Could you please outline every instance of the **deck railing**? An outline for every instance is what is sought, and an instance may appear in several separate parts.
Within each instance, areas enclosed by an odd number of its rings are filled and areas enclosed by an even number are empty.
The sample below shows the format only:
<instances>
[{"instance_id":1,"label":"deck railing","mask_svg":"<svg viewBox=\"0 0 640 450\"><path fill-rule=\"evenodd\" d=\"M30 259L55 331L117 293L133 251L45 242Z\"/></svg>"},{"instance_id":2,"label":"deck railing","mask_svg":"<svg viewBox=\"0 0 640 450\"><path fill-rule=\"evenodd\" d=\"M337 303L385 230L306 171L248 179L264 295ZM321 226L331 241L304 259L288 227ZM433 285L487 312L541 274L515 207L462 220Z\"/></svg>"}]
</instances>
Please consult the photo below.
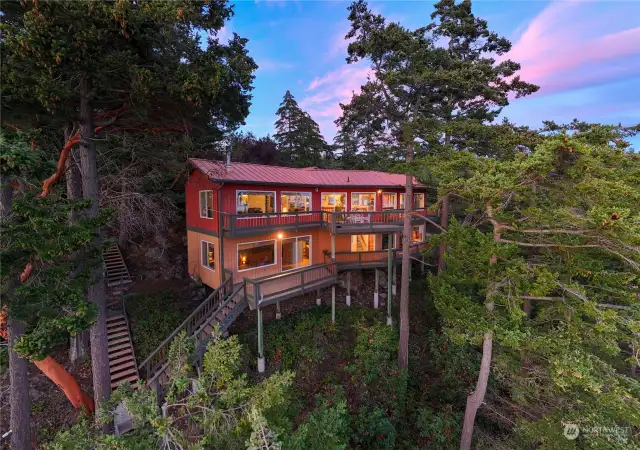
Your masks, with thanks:
<instances>
[{"instance_id":1,"label":"deck railing","mask_svg":"<svg viewBox=\"0 0 640 450\"><path fill-rule=\"evenodd\" d=\"M388 250L377 250L373 251L345 252L335 252L335 261L339 268L348 267L366 268L368 266L372 267L377 266L386 267L388 256ZM428 247L427 241L412 244L411 249L411 254L413 255ZM394 248L392 251L392 260L397 263L402 259L402 248ZM325 253L325 263L332 260L330 253Z\"/></svg>"},{"instance_id":2,"label":"deck railing","mask_svg":"<svg viewBox=\"0 0 640 450\"><path fill-rule=\"evenodd\" d=\"M404 210L362 211L342 211L324 210L320 211L277 213L241 214L222 213L222 229L232 236L238 236L254 234L276 228L280 230L295 230L309 228L323 227L333 233L345 230L363 232L379 230L385 228L389 230L402 227L404 216ZM421 215L434 217L435 213L425 208L421 208L414 211ZM422 220L416 216L411 220L418 223Z\"/></svg>"},{"instance_id":3,"label":"deck railing","mask_svg":"<svg viewBox=\"0 0 640 450\"><path fill-rule=\"evenodd\" d=\"M322 223L321 211L311 211L309 212L267 213L247 214L232 214L222 213L222 229L229 232L233 236L242 234L242 232L266 230L276 227L282 229L298 229L320 227Z\"/></svg>"},{"instance_id":4,"label":"deck railing","mask_svg":"<svg viewBox=\"0 0 640 450\"><path fill-rule=\"evenodd\" d=\"M174 339L180 332L185 331L187 336L191 336L213 313L232 291L233 287L232 271L224 270L224 282L198 306L137 368L142 379L151 380L162 367L166 364L166 360L170 346Z\"/></svg>"},{"instance_id":5,"label":"deck railing","mask_svg":"<svg viewBox=\"0 0 640 450\"><path fill-rule=\"evenodd\" d=\"M316 288L317 285L327 280L335 279L337 275L337 264L333 262L317 265L287 273L282 273L278 275L252 279L245 278L245 292L247 300L251 309L255 309L259 305L268 304L274 302L278 298L302 294Z\"/></svg>"}]
</instances>

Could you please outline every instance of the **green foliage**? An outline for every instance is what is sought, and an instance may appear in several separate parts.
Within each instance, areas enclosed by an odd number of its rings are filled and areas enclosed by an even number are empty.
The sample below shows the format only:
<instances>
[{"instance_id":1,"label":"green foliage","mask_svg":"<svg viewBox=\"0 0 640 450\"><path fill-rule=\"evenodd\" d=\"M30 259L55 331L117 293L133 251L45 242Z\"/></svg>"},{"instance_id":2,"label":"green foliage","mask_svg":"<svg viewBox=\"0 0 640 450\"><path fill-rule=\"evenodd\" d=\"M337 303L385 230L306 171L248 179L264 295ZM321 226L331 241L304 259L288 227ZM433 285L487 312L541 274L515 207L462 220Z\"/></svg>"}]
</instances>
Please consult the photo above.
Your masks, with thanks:
<instances>
[{"instance_id":1,"label":"green foliage","mask_svg":"<svg viewBox=\"0 0 640 450\"><path fill-rule=\"evenodd\" d=\"M452 450L459 447L457 439L461 431L462 417L462 413L453 411L450 406L442 411L437 412L428 407L422 407L418 413L417 424L421 438L418 442L421 448L432 449Z\"/></svg>"},{"instance_id":2,"label":"green foliage","mask_svg":"<svg viewBox=\"0 0 640 450\"><path fill-rule=\"evenodd\" d=\"M328 386L323 395L319 395L317 399L317 406L309 415L306 420L288 439L284 447L293 450L306 450L312 448L316 450L333 450L346 449L349 441L349 429L350 419L344 394L341 386Z\"/></svg>"},{"instance_id":3,"label":"green foliage","mask_svg":"<svg viewBox=\"0 0 640 450\"><path fill-rule=\"evenodd\" d=\"M390 450L395 448L396 430L393 424L382 409L378 407L361 407L356 418L352 426L353 431L351 440L355 448L364 449L377 449L381 450L386 449Z\"/></svg>"},{"instance_id":4,"label":"green foliage","mask_svg":"<svg viewBox=\"0 0 640 450\"><path fill-rule=\"evenodd\" d=\"M155 292L128 295L126 299L126 308L130 318L131 334L137 358L141 361L151 354L188 315L189 311L175 298L173 291L159 291Z\"/></svg>"},{"instance_id":5,"label":"green foliage","mask_svg":"<svg viewBox=\"0 0 640 450\"><path fill-rule=\"evenodd\" d=\"M574 123L570 135L554 130L533 151L504 161L477 157L465 151L423 158L421 164L439 183L439 194L455 192L471 217L464 225L454 221L448 231L434 238L433 243L447 245L446 270L438 277L429 277L437 311L442 315L445 333L454 343L478 345L485 331L493 331L494 348L492 375L497 385L491 399L502 417L517 417L519 438L526 446L544 442L544 448L567 445L562 434L563 423L576 423L579 427L640 425L640 383L630 375L630 364L637 364L639 309L636 291L640 277L640 231L638 209L640 202L640 158L617 143L622 133L621 129ZM579 439L584 448L601 448L603 437L585 435ZM532 302L530 318L523 310L526 302Z\"/></svg>"}]
</instances>

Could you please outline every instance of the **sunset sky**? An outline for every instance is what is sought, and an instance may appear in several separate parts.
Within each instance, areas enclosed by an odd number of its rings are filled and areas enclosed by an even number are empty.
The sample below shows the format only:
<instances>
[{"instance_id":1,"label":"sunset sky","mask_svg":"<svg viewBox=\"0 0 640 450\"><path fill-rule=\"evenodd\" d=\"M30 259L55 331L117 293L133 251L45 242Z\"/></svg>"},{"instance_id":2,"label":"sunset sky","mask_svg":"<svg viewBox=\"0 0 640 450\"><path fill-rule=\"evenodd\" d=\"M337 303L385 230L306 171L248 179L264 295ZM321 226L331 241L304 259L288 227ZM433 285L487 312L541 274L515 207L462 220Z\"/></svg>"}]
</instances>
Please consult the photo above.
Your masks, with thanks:
<instances>
[{"instance_id":1,"label":"sunset sky","mask_svg":"<svg viewBox=\"0 0 640 450\"><path fill-rule=\"evenodd\" d=\"M535 95L514 101L502 114L517 123L537 127L546 119L565 122L575 118L595 122L633 124L640 122L640 1L503 1L477 1L473 3L474 13L487 20L491 29L510 39L514 45L508 57L522 64L521 76L525 80L540 85L540 91ZM260 67L256 74L253 104L244 129L261 136L273 132L276 110L286 90L290 90L300 104L319 124L329 143L336 132L333 122L340 114L339 102L346 102L365 80L368 69L367 63L349 64L345 62L347 43L343 38L349 28L347 8L350 2L328 1L236 1L235 15L220 33L225 40L234 32L249 39L248 50ZM433 2L419 1L369 2L372 9L390 20L412 29L429 23ZM634 148L640 148L640 139L635 139Z\"/></svg>"}]
</instances>

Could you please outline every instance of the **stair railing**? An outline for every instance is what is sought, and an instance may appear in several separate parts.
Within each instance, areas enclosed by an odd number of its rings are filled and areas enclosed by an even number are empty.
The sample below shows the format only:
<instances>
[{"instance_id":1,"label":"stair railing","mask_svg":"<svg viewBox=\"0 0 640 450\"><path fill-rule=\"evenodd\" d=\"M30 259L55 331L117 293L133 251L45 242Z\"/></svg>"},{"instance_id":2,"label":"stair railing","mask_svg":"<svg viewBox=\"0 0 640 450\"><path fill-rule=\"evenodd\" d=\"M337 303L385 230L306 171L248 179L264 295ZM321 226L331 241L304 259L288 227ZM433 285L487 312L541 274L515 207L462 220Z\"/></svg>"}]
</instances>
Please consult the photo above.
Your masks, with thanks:
<instances>
[{"instance_id":1,"label":"stair railing","mask_svg":"<svg viewBox=\"0 0 640 450\"><path fill-rule=\"evenodd\" d=\"M138 370L140 377L148 381L155 377L156 373L165 365L170 345L178 334L183 331L190 336L200 327L227 297L232 293L233 287L233 277L231 271L225 270L223 283L198 306L140 365L139 364Z\"/></svg>"}]
</instances>

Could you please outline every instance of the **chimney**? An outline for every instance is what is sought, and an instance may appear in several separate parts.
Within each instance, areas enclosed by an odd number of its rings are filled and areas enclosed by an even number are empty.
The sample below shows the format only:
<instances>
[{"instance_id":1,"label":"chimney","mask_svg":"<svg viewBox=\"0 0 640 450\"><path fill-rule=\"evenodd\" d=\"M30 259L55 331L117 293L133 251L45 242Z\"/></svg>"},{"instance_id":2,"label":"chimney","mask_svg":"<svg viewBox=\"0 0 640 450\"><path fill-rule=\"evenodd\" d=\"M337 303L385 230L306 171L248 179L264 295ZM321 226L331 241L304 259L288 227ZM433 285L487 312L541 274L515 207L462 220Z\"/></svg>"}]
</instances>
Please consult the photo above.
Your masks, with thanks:
<instances>
[{"instance_id":1,"label":"chimney","mask_svg":"<svg viewBox=\"0 0 640 450\"><path fill-rule=\"evenodd\" d=\"M231 166L231 154L229 151L227 154L226 162L225 164L226 168L232 167Z\"/></svg>"}]
</instances>

